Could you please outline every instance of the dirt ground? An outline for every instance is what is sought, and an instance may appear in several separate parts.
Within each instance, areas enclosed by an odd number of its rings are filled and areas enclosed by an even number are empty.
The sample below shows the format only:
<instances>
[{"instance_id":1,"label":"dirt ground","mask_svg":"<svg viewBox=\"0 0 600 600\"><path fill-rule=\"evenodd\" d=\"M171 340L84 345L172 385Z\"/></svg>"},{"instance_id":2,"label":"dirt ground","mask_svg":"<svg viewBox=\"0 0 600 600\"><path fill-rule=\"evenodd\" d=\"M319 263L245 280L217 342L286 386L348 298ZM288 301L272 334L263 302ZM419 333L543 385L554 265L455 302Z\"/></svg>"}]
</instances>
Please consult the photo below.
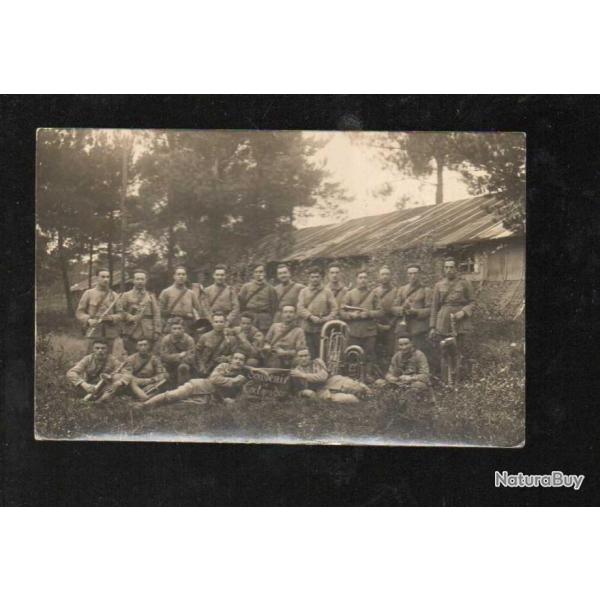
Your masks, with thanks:
<instances>
[{"instance_id":1,"label":"dirt ground","mask_svg":"<svg viewBox=\"0 0 600 600\"><path fill-rule=\"evenodd\" d=\"M470 379L453 390L436 383L434 400L409 403L403 408L387 398L374 395L360 404L340 405L331 402L303 400L292 398L281 401L237 401L234 405L215 402L203 405L185 403L162 407L132 417L128 401L116 398L110 405L97 406L75 398L65 378L66 370L85 354L86 344L76 331L68 329L51 333L38 322L36 375L35 433L39 439L97 439L127 441L182 441L295 443L465 445L514 447L523 443L525 422L524 386L525 382L522 356L511 354L510 339L498 339L481 344L477 354L481 360L474 367ZM115 353L122 349L117 343Z\"/></svg>"}]
</instances>

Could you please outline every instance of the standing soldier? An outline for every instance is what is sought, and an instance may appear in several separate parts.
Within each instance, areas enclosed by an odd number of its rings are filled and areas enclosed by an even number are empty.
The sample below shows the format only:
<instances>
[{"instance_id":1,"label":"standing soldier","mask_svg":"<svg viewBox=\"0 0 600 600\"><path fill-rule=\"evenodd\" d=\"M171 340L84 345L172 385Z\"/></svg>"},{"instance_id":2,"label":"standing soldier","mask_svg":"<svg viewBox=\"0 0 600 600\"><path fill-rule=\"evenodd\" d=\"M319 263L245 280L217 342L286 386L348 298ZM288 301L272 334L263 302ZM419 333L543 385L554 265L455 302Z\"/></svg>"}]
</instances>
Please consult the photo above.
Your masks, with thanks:
<instances>
[{"instance_id":1,"label":"standing soldier","mask_svg":"<svg viewBox=\"0 0 600 600\"><path fill-rule=\"evenodd\" d=\"M292 305L296 307L298 303L298 297L300 292L305 286L299 283L292 281L290 271L288 265L282 264L277 267L277 278L279 282L275 287L278 298L278 308L274 319L274 323L282 322L282 310L285 305Z\"/></svg>"},{"instance_id":2,"label":"standing soldier","mask_svg":"<svg viewBox=\"0 0 600 600\"><path fill-rule=\"evenodd\" d=\"M398 318L394 338L396 339L401 335L408 335L414 347L424 353L430 362L431 347L427 337L431 312L431 289L421 284L421 269L419 265L414 264L407 266L407 284L398 288L392 309L393 314Z\"/></svg>"},{"instance_id":3,"label":"standing soldier","mask_svg":"<svg viewBox=\"0 0 600 600\"><path fill-rule=\"evenodd\" d=\"M161 322L159 305L154 295L146 290L147 276L146 271L138 269L133 272L134 286L132 290L123 293L118 302L119 309L123 322L123 339L126 352L130 354L136 351L137 340L144 338L149 339L154 345L161 337Z\"/></svg>"},{"instance_id":4,"label":"standing soldier","mask_svg":"<svg viewBox=\"0 0 600 600\"><path fill-rule=\"evenodd\" d=\"M457 349L462 356L468 353L468 336L472 331L472 324L471 319L474 308L474 297L471 283L458 276L455 258L447 258L444 262L444 278L435 284L432 297L430 320L430 337L433 339L447 336L456 335ZM452 324L451 315L454 315L454 332Z\"/></svg>"},{"instance_id":5,"label":"standing soldier","mask_svg":"<svg viewBox=\"0 0 600 600\"><path fill-rule=\"evenodd\" d=\"M253 270L253 280L243 285L240 290L239 297L240 309L253 315L253 324L261 331L266 334L272 324L274 316L277 310L278 301L277 294L274 288L265 281L265 269L263 265L256 265Z\"/></svg>"},{"instance_id":6,"label":"standing soldier","mask_svg":"<svg viewBox=\"0 0 600 600\"><path fill-rule=\"evenodd\" d=\"M180 266L175 269L174 276L174 284L161 292L159 296L159 304L161 316L166 326L165 333L168 333L168 320L175 317L181 318L186 333L191 333L193 323L198 319L203 312L203 308L197 296L186 286L187 278L187 272L185 267Z\"/></svg>"},{"instance_id":7,"label":"standing soldier","mask_svg":"<svg viewBox=\"0 0 600 600\"><path fill-rule=\"evenodd\" d=\"M169 374L170 380L177 383L177 385L181 385L190 379L191 375L191 371L195 364L195 343L192 337L185 333L182 320L176 317L169 321L170 333L164 336L161 341L160 348L160 356Z\"/></svg>"},{"instance_id":8,"label":"standing soldier","mask_svg":"<svg viewBox=\"0 0 600 600\"><path fill-rule=\"evenodd\" d=\"M236 348L238 344L237 339L226 331L226 323L225 314L218 312L214 312L212 319L213 330L201 335L196 346L196 368L201 377L207 377L218 364L228 361Z\"/></svg>"},{"instance_id":9,"label":"standing soldier","mask_svg":"<svg viewBox=\"0 0 600 600\"><path fill-rule=\"evenodd\" d=\"M282 308L282 321L273 324L269 330L265 339L266 348L263 349L268 352L269 356L266 362L266 367L283 368L290 368L293 360L298 350L306 347L306 341L303 329L297 325L296 316L296 305L285 304Z\"/></svg>"},{"instance_id":10,"label":"standing soldier","mask_svg":"<svg viewBox=\"0 0 600 600\"><path fill-rule=\"evenodd\" d=\"M332 292L336 301L338 310L341 308L343 299L348 289L341 281L341 269L338 263L333 263L329 266L328 273L328 282L327 286Z\"/></svg>"},{"instance_id":11,"label":"standing soldier","mask_svg":"<svg viewBox=\"0 0 600 600\"><path fill-rule=\"evenodd\" d=\"M379 284L375 289L379 302L380 309L383 314L377 321L376 354L382 367L386 369L392 355L394 354L395 322L395 316L392 309L397 290L391 283L392 275L390 268L384 264L379 271Z\"/></svg>"},{"instance_id":12,"label":"standing soldier","mask_svg":"<svg viewBox=\"0 0 600 600\"><path fill-rule=\"evenodd\" d=\"M348 345L358 345L363 349L368 373L372 376L372 368L375 361L375 341L377 333L377 319L383 316L379 303L379 297L375 290L370 290L368 286L368 274L365 270L357 272L356 287L345 294L341 311L341 315L348 325L349 329Z\"/></svg>"},{"instance_id":13,"label":"standing soldier","mask_svg":"<svg viewBox=\"0 0 600 600\"><path fill-rule=\"evenodd\" d=\"M318 357L319 353L321 329L324 323L335 318L337 313L337 304L332 291L322 285L322 270L314 266L309 272L309 285L300 292L298 300L297 313L302 320L301 326L304 331L307 345L311 356Z\"/></svg>"},{"instance_id":14,"label":"standing soldier","mask_svg":"<svg viewBox=\"0 0 600 600\"><path fill-rule=\"evenodd\" d=\"M110 272L106 269L102 268L97 270L97 281L96 286L85 291L80 300L75 315L77 319L84 328L85 335L89 340L88 352L92 351L95 341L101 339L106 341L108 345L108 352L112 354L115 338L119 336L119 327L120 317L118 313L117 304L118 295L110 289L109 284Z\"/></svg>"},{"instance_id":15,"label":"standing soldier","mask_svg":"<svg viewBox=\"0 0 600 600\"><path fill-rule=\"evenodd\" d=\"M231 327L237 324L240 312L240 308L237 295L233 288L226 283L227 272L227 268L224 264L219 264L214 267L213 277L214 283L203 290L206 301L208 315L220 310L226 317L226 324Z\"/></svg>"}]
</instances>

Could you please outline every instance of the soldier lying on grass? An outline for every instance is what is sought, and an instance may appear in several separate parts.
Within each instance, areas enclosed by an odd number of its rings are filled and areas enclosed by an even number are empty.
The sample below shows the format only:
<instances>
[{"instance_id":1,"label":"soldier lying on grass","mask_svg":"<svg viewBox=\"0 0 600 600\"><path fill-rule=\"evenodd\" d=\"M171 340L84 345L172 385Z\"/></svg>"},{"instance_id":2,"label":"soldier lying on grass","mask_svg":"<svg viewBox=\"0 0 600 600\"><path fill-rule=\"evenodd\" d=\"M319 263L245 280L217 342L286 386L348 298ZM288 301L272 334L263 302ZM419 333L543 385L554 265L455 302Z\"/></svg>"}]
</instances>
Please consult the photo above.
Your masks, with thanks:
<instances>
[{"instance_id":1,"label":"soldier lying on grass","mask_svg":"<svg viewBox=\"0 0 600 600\"><path fill-rule=\"evenodd\" d=\"M242 352L236 351L231 358L231 362L218 364L208 378L193 379L173 390L159 394L140 404L134 405L133 409L139 412L149 408L173 403L195 398L198 403L205 403L210 399L222 400L226 402L231 402L240 395L243 386L247 380L242 371L246 358Z\"/></svg>"},{"instance_id":2,"label":"soldier lying on grass","mask_svg":"<svg viewBox=\"0 0 600 600\"><path fill-rule=\"evenodd\" d=\"M365 395L368 391L367 386L342 375L329 375L325 363L319 358L311 359L310 352L306 347L298 351L296 355L296 367L290 372L293 388L300 398L327 400L343 403L354 403L359 402L359 397Z\"/></svg>"}]
</instances>

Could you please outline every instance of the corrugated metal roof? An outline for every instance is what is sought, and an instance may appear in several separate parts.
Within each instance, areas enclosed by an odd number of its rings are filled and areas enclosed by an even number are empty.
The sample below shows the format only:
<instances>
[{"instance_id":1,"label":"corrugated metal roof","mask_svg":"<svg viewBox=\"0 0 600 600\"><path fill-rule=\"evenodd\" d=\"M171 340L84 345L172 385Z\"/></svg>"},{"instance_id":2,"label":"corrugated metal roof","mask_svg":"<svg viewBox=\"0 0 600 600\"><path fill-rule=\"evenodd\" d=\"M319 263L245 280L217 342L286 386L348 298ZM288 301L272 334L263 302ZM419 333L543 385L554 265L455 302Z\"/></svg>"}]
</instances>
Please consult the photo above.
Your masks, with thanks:
<instances>
[{"instance_id":1,"label":"corrugated metal roof","mask_svg":"<svg viewBox=\"0 0 600 600\"><path fill-rule=\"evenodd\" d=\"M450 246L504 238L514 236L513 232L504 228L498 214L492 210L497 202L493 195L465 199L442 204L411 208L380 215L353 219L343 223L299 229L293 235L293 247L286 256L274 256L273 251L273 236L266 237L259 246L259 253L264 255L265 260L300 261L317 258L339 258L368 255L384 250L405 250L427 241L440 248Z\"/></svg>"}]
</instances>

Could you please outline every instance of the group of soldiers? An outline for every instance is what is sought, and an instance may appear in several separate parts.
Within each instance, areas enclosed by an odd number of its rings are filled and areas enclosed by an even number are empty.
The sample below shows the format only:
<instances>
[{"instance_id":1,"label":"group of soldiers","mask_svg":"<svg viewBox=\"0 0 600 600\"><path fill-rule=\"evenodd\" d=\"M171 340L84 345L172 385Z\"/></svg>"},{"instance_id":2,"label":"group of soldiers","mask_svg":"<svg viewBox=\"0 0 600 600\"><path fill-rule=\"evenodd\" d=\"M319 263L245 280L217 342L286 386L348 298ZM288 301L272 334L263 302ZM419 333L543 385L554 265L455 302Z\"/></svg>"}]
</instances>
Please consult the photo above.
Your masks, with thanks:
<instances>
[{"instance_id":1,"label":"group of soldiers","mask_svg":"<svg viewBox=\"0 0 600 600\"><path fill-rule=\"evenodd\" d=\"M453 335L461 352L466 351L474 306L471 283L458 276L456 260L450 258L444 261L444 276L432 289L421 283L421 268L415 264L406 269L407 284L394 288L391 269L384 265L379 269L377 286L370 285L368 271L360 270L351 289L342 282L340 264L330 264L325 284L323 271L317 267L309 269L307 286L293 281L289 265L282 264L277 267L277 285L267 283L265 265L254 266L251 279L237 291L227 283L228 268L220 263L213 271L213 285L191 289L187 285L187 269L176 267L173 285L163 290L158 298L146 288L148 275L144 270L134 270L132 290L119 294L109 288L109 270L98 269L96 286L83 293L75 314L89 341L88 354L66 373L68 379L82 396L101 402L126 392L138 399L137 409L198 396L210 396L230 401L240 395L246 381L244 367L288 368L294 389L301 396L354 402L368 387L330 373L319 355L323 325L337 318L347 323L347 344L362 348L368 381L377 387L394 386L422 395L430 384L430 361L437 340ZM121 336L126 356L120 364L112 354L115 339ZM198 323L206 320L210 330L198 333Z\"/></svg>"}]
</instances>

